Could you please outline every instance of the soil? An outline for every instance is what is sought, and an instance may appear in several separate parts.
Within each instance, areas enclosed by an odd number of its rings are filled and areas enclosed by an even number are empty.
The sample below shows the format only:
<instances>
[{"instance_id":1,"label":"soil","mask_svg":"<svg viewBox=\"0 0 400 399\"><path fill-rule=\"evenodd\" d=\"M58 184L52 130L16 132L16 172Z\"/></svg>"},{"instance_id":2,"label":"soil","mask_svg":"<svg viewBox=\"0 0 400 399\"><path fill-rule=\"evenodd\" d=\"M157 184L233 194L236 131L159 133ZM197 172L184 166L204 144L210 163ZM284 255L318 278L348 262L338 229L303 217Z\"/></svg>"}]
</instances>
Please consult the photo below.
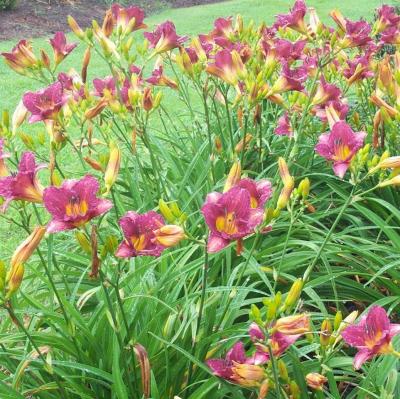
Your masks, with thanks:
<instances>
[{"instance_id":1,"label":"soil","mask_svg":"<svg viewBox=\"0 0 400 399\"><path fill-rule=\"evenodd\" d=\"M88 27L93 19L102 20L105 11L108 7L105 0L19 0L16 7L12 10L0 10L0 40L29 38L50 35L59 30L66 30L67 25L66 20L67 15L72 15L81 27ZM214 3L222 0L137 0L129 2L144 8L146 15L159 11L163 7L187 7L195 5Z\"/></svg>"}]
</instances>

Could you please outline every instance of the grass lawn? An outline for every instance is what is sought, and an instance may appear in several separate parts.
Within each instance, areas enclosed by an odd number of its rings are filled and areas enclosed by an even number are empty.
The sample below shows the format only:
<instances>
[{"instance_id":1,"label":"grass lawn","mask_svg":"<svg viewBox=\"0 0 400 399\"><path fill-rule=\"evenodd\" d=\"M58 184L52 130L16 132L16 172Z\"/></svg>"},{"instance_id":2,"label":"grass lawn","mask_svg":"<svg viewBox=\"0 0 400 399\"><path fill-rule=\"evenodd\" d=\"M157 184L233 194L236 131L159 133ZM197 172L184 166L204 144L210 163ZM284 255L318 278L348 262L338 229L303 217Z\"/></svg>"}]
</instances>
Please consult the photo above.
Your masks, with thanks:
<instances>
[{"instance_id":1,"label":"grass lawn","mask_svg":"<svg viewBox=\"0 0 400 399\"><path fill-rule=\"evenodd\" d=\"M150 16L146 21L151 29L157 23L170 19L176 24L178 33L190 35L209 31L216 17L240 14L246 19L253 19L257 22L264 21L271 24L276 14L287 12L294 0L234 0L221 3L180 9L171 9L165 10L158 14ZM363 17L368 19L372 17L375 8L380 5L391 1L375 0L355 0L351 1L345 0L308 0L307 4L316 8L322 20L326 23L330 23L329 11L333 8L333 4L348 18L356 19ZM24 92L39 88L38 83L16 74L7 67L1 59L0 64L0 110L8 109L12 113ZM15 243L22 239L11 225L6 226L3 221L0 221L0 250L6 257L14 249ZM85 46L80 45L67 59L62 65L62 70L67 71L72 67L79 70ZM108 75L109 71L102 61L93 57L89 70L89 79ZM34 39L34 47L37 54L41 48L50 48L46 39ZM17 40L0 42L0 51L9 51L14 45ZM43 128L42 124L31 126L25 124L24 132L35 132ZM65 157L70 159L71 155L64 152ZM393 4L400 3L400 0L395 0ZM70 29L66 23L66 31ZM72 36L70 40L76 40ZM175 102L171 101L172 107Z\"/></svg>"}]
</instances>

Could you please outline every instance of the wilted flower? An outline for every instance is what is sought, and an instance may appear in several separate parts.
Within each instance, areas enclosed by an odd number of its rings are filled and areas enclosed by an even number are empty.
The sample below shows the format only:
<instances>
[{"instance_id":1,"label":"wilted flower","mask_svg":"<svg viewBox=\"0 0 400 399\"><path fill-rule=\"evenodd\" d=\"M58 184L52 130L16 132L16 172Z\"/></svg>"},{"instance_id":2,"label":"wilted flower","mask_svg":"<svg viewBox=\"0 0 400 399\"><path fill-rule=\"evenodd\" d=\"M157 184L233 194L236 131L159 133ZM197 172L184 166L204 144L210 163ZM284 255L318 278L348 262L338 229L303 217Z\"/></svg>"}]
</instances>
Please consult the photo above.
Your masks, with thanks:
<instances>
[{"instance_id":1,"label":"wilted flower","mask_svg":"<svg viewBox=\"0 0 400 399\"><path fill-rule=\"evenodd\" d=\"M306 381L308 386L313 389L322 391L324 385L328 380L326 377L318 373L313 372L315 373L308 373L306 376Z\"/></svg>"},{"instance_id":2,"label":"wilted flower","mask_svg":"<svg viewBox=\"0 0 400 399\"><path fill-rule=\"evenodd\" d=\"M291 28L301 33L307 33L307 28L304 19L307 9L304 0L296 0L294 5L288 14L281 14L277 15L275 24L273 25L277 28L282 27L282 28L287 27Z\"/></svg>"},{"instance_id":3,"label":"wilted flower","mask_svg":"<svg viewBox=\"0 0 400 399\"><path fill-rule=\"evenodd\" d=\"M4 197L5 201L2 207L3 212L7 207L12 200L21 200L38 203L42 201L42 188L36 177L37 171L45 167L45 165L36 165L34 153L28 152L24 152L19 163L18 171L16 174L0 178L0 196Z\"/></svg>"},{"instance_id":4,"label":"wilted flower","mask_svg":"<svg viewBox=\"0 0 400 399\"><path fill-rule=\"evenodd\" d=\"M144 29L148 26L143 23L145 15L144 11L140 8L135 6L126 7L126 8L116 3L111 6L112 15L115 22L118 30L119 27L125 35L126 34L140 29Z\"/></svg>"},{"instance_id":5,"label":"wilted flower","mask_svg":"<svg viewBox=\"0 0 400 399\"><path fill-rule=\"evenodd\" d=\"M145 32L144 34L145 38L149 41L151 49L152 47L156 54L162 53L173 49L180 46L187 40L187 36L177 36L175 25L171 21L167 21L159 25L158 24L154 32Z\"/></svg>"},{"instance_id":6,"label":"wilted flower","mask_svg":"<svg viewBox=\"0 0 400 399\"><path fill-rule=\"evenodd\" d=\"M76 43L72 43L68 44L64 32L59 31L55 33L54 38L50 39L50 43L52 47L54 52L54 56L55 64L57 65L64 60L64 58L70 54L74 49L77 45Z\"/></svg>"},{"instance_id":7,"label":"wilted flower","mask_svg":"<svg viewBox=\"0 0 400 399\"><path fill-rule=\"evenodd\" d=\"M302 334L298 334L286 335L276 331L271 333L269 336L268 342L266 342L266 338L264 333L261 329L256 323L252 323L249 328L249 334L251 339L255 345L257 349L256 353L252 357L256 365L257 364L264 363L270 359L268 344L271 348L273 356L278 357L281 355L292 345L300 338Z\"/></svg>"},{"instance_id":8,"label":"wilted flower","mask_svg":"<svg viewBox=\"0 0 400 399\"><path fill-rule=\"evenodd\" d=\"M173 80L164 75L163 71L163 67L161 64L159 67L153 70L152 75L150 78L146 79L147 82L153 85L163 86L167 86L173 89L177 89L178 87L177 83Z\"/></svg>"},{"instance_id":9,"label":"wilted flower","mask_svg":"<svg viewBox=\"0 0 400 399\"><path fill-rule=\"evenodd\" d=\"M60 82L56 82L47 87L36 92L28 92L23 95L23 103L26 108L31 114L28 122L33 123L40 121L55 120L64 104L67 102L67 98L63 92L63 87Z\"/></svg>"},{"instance_id":10,"label":"wilted flower","mask_svg":"<svg viewBox=\"0 0 400 399\"><path fill-rule=\"evenodd\" d=\"M289 116L287 112L285 112L278 120L278 124L274 131L275 134L280 135L285 135L289 137L293 137L293 130L291 126Z\"/></svg>"},{"instance_id":11,"label":"wilted flower","mask_svg":"<svg viewBox=\"0 0 400 399\"><path fill-rule=\"evenodd\" d=\"M254 232L254 229L263 221L263 210L259 208L251 208L251 197L248 190L238 187L234 187L223 194L215 192L208 194L206 201L202 208L202 212L210 231L208 239L208 252L212 253L220 251L228 245L231 241L238 240Z\"/></svg>"},{"instance_id":12,"label":"wilted flower","mask_svg":"<svg viewBox=\"0 0 400 399\"><path fill-rule=\"evenodd\" d=\"M321 135L315 149L317 153L328 160L333 161L333 168L334 172L338 177L343 178L354 156L363 145L366 134L365 132L354 132L346 122L341 121L335 123L330 133L326 133Z\"/></svg>"},{"instance_id":13,"label":"wilted flower","mask_svg":"<svg viewBox=\"0 0 400 399\"><path fill-rule=\"evenodd\" d=\"M126 258L141 256L160 256L164 249L177 244L183 237L183 230L178 226L171 227L165 224L163 217L154 211L150 211L144 214L139 214L130 210L120 219L119 223L123 231L125 239L119 246L115 256Z\"/></svg>"},{"instance_id":14,"label":"wilted flower","mask_svg":"<svg viewBox=\"0 0 400 399\"><path fill-rule=\"evenodd\" d=\"M48 225L47 232L53 233L76 228L85 224L90 220L108 211L112 208L112 201L97 198L96 195L99 190L99 183L94 177L87 175L79 180L72 179L64 181L61 187L56 187L52 186L45 189L43 194L44 204L48 212L52 215L52 219Z\"/></svg>"},{"instance_id":15,"label":"wilted flower","mask_svg":"<svg viewBox=\"0 0 400 399\"><path fill-rule=\"evenodd\" d=\"M206 68L207 72L223 80L227 83L236 86L239 80L245 76L246 72L246 68L243 63L238 52L235 50L231 51L224 49L216 53L215 58L213 63L209 63Z\"/></svg>"},{"instance_id":16,"label":"wilted flower","mask_svg":"<svg viewBox=\"0 0 400 399\"><path fill-rule=\"evenodd\" d=\"M391 324L386 312L382 307L376 306L372 306L367 315L363 316L358 324L349 326L343 330L341 334L345 342L351 346L355 347L359 350L354 359L354 367L358 369L367 361L379 354L391 354L394 350L391 341L394 336L400 334L400 324Z\"/></svg>"},{"instance_id":17,"label":"wilted flower","mask_svg":"<svg viewBox=\"0 0 400 399\"><path fill-rule=\"evenodd\" d=\"M10 53L4 52L0 54L5 58L5 61L8 66L18 73L23 74L26 68L31 68L37 65L38 61L36 57L33 52L30 41L24 40L20 40Z\"/></svg>"},{"instance_id":18,"label":"wilted flower","mask_svg":"<svg viewBox=\"0 0 400 399\"><path fill-rule=\"evenodd\" d=\"M259 386L260 382L265 378L264 369L259 365L266 362L268 358L264 357L264 361L256 362L253 356L247 357L245 352L243 342L237 342L227 353L225 359L211 359L206 362L209 368L212 370L213 374L224 379L241 385L250 387L253 386Z\"/></svg>"}]
</instances>

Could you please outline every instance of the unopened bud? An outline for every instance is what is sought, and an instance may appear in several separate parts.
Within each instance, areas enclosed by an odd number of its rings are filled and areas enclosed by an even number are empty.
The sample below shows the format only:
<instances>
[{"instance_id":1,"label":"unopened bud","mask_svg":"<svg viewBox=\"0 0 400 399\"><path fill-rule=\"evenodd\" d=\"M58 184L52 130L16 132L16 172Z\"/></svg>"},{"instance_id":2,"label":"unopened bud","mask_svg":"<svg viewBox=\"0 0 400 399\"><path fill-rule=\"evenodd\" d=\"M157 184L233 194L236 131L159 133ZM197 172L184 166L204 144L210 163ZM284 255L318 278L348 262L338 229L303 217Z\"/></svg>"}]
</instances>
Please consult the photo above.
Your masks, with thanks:
<instances>
[{"instance_id":1,"label":"unopened bud","mask_svg":"<svg viewBox=\"0 0 400 399\"><path fill-rule=\"evenodd\" d=\"M300 297L302 291L303 285L303 281L300 277L299 279L295 280L290 289L286 298L284 305L284 309L286 310L292 308L297 302Z\"/></svg>"},{"instance_id":2,"label":"unopened bud","mask_svg":"<svg viewBox=\"0 0 400 399\"><path fill-rule=\"evenodd\" d=\"M106 194L108 193L115 182L117 178L119 172L121 159L121 152L118 147L114 142L110 142L110 155L108 163L106 169L104 177L105 184L106 190Z\"/></svg>"},{"instance_id":3,"label":"unopened bud","mask_svg":"<svg viewBox=\"0 0 400 399\"><path fill-rule=\"evenodd\" d=\"M168 248L177 245L181 240L185 238L185 234L183 228L179 226L175 225L165 225L154 231L155 236L155 240L161 245Z\"/></svg>"},{"instance_id":4,"label":"unopened bud","mask_svg":"<svg viewBox=\"0 0 400 399\"><path fill-rule=\"evenodd\" d=\"M166 202L162 199L160 199L159 202L159 208L160 212L163 216L169 223L173 223L175 221L175 217L172 212L170 208Z\"/></svg>"},{"instance_id":5,"label":"unopened bud","mask_svg":"<svg viewBox=\"0 0 400 399\"><path fill-rule=\"evenodd\" d=\"M322 391L323 389L324 384L328 381L326 377L318 373L310 373L306 375L306 381L308 386L313 389L316 390Z\"/></svg>"},{"instance_id":6,"label":"unopened bud","mask_svg":"<svg viewBox=\"0 0 400 399\"><path fill-rule=\"evenodd\" d=\"M330 339L332 332L332 326L331 322L327 319L326 319L322 322L321 326L320 339L320 345L324 347L329 345Z\"/></svg>"},{"instance_id":7,"label":"unopened bud","mask_svg":"<svg viewBox=\"0 0 400 399\"><path fill-rule=\"evenodd\" d=\"M227 192L239 182L241 177L241 166L240 161L236 161L232 166L229 173L224 187L223 192Z\"/></svg>"}]
</instances>

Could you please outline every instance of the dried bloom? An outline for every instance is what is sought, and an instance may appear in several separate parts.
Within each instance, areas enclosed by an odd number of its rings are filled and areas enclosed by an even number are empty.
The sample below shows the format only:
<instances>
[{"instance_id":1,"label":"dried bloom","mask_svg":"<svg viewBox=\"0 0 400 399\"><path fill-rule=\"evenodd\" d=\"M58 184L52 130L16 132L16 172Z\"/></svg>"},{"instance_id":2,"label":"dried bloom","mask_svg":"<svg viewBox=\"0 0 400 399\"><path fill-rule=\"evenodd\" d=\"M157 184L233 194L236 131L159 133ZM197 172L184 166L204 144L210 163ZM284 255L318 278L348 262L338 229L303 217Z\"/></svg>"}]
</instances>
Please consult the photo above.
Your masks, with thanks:
<instances>
[{"instance_id":1,"label":"dried bloom","mask_svg":"<svg viewBox=\"0 0 400 399\"><path fill-rule=\"evenodd\" d=\"M43 190L36 176L38 171L46 166L42 164L37 166L34 154L30 152L24 152L19 163L18 170L16 174L0 178L0 194L5 200L2 209L4 211L12 200L20 200L38 203L42 202L42 192Z\"/></svg>"},{"instance_id":2,"label":"dried bloom","mask_svg":"<svg viewBox=\"0 0 400 399\"><path fill-rule=\"evenodd\" d=\"M313 372L315 373L308 373L306 376L306 382L309 387L315 390L317 390L322 391L325 383L329 380L324 376L318 373Z\"/></svg>"},{"instance_id":3,"label":"dried bloom","mask_svg":"<svg viewBox=\"0 0 400 399\"><path fill-rule=\"evenodd\" d=\"M94 177L87 175L79 180L72 179L64 181L61 187L56 187L52 186L45 189L43 195L45 208L51 214L52 218L48 225L47 232L52 233L73 229L82 226L92 219L109 211L112 207L111 201L97 198L96 194L99 190L99 183Z\"/></svg>"},{"instance_id":4,"label":"dried bloom","mask_svg":"<svg viewBox=\"0 0 400 399\"><path fill-rule=\"evenodd\" d=\"M321 135L315 149L318 154L330 161L333 161L333 168L334 172L338 177L343 178L350 165L350 163L356 153L363 145L366 134L365 132L354 132L346 122L341 121L335 123L330 133L326 133Z\"/></svg>"},{"instance_id":5,"label":"dried bloom","mask_svg":"<svg viewBox=\"0 0 400 399\"><path fill-rule=\"evenodd\" d=\"M380 354L389 354L394 351L391 340L394 336L400 334L400 324L391 324L386 312L382 307L376 306L372 306L367 314L363 316L358 324L349 326L343 330L341 334L345 342L351 346L355 347L359 350L354 359L354 365L355 369L359 369L365 362Z\"/></svg>"}]
</instances>

